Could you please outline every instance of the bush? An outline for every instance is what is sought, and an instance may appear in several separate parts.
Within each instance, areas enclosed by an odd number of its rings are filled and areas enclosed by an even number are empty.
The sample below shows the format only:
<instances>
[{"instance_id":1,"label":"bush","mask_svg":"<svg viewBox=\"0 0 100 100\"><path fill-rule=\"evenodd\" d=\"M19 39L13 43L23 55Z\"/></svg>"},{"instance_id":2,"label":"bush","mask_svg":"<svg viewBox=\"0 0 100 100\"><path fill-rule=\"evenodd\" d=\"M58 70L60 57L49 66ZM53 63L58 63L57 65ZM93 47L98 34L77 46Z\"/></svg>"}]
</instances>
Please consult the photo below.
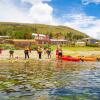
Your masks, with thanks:
<instances>
[{"instance_id":1,"label":"bush","mask_svg":"<svg viewBox=\"0 0 100 100\"><path fill-rule=\"evenodd\" d=\"M43 47L45 49L46 49L50 46L48 44L44 44Z\"/></svg>"},{"instance_id":2,"label":"bush","mask_svg":"<svg viewBox=\"0 0 100 100\"><path fill-rule=\"evenodd\" d=\"M5 49L11 49L9 48L17 49L13 46L15 45L7 44L0 44L0 48Z\"/></svg>"},{"instance_id":3,"label":"bush","mask_svg":"<svg viewBox=\"0 0 100 100\"><path fill-rule=\"evenodd\" d=\"M97 47L97 44L90 44L86 46L93 47Z\"/></svg>"},{"instance_id":4,"label":"bush","mask_svg":"<svg viewBox=\"0 0 100 100\"><path fill-rule=\"evenodd\" d=\"M31 48L33 50L37 50L38 46L39 45L32 45Z\"/></svg>"}]
</instances>

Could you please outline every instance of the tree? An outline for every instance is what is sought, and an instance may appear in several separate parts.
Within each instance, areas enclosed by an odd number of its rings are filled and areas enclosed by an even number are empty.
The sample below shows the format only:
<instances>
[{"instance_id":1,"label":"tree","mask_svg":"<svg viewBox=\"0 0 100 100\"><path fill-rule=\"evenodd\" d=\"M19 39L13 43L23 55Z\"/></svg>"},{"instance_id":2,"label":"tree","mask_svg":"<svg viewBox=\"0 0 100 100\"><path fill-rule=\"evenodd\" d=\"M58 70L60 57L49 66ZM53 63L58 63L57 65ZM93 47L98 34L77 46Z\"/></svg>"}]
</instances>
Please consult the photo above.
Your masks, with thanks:
<instances>
[{"instance_id":1,"label":"tree","mask_svg":"<svg viewBox=\"0 0 100 100\"><path fill-rule=\"evenodd\" d=\"M51 32L48 34L50 39L54 38L53 37L53 34Z\"/></svg>"},{"instance_id":2,"label":"tree","mask_svg":"<svg viewBox=\"0 0 100 100\"><path fill-rule=\"evenodd\" d=\"M61 32L57 32L55 35L58 40L61 34Z\"/></svg>"},{"instance_id":3,"label":"tree","mask_svg":"<svg viewBox=\"0 0 100 100\"><path fill-rule=\"evenodd\" d=\"M30 33L25 33L24 35L24 39L32 39L32 34Z\"/></svg>"},{"instance_id":4,"label":"tree","mask_svg":"<svg viewBox=\"0 0 100 100\"><path fill-rule=\"evenodd\" d=\"M72 32L68 32L67 35L68 40L71 42L73 39L73 33Z\"/></svg>"}]
</instances>

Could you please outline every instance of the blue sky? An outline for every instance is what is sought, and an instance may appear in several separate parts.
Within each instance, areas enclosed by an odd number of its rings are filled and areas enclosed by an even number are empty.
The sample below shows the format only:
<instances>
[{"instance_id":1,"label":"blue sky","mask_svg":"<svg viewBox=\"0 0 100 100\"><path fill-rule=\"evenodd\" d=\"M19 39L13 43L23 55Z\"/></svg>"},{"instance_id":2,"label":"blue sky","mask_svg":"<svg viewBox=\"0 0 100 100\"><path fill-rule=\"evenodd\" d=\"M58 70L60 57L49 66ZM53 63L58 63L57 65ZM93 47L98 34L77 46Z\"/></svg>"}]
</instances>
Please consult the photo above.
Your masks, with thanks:
<instances>
[{"instance_id":1,"label":"blue sky","mask_svg":"<svg viewBox=\"0 0 100 100\"><path fill-rule=\"evenodd\" d=\"M92 37L100 40L100 15L99 11L100 7L100 0L0 0L0 22L12 22L29 23L38 23L43 24L58 25L62 25L70 27L76 29L89 35Z\"/></svg>"}]
</instances>

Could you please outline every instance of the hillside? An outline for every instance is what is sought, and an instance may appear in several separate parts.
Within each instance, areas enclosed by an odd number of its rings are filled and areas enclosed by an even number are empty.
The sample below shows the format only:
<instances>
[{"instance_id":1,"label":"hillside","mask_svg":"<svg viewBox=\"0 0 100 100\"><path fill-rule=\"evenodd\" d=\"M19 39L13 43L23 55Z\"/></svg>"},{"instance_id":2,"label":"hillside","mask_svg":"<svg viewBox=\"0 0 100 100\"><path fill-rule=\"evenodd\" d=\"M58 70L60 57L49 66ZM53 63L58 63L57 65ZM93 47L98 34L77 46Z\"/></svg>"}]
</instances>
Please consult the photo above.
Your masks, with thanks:
<instances>
[{"instance_id":1,"label":"hillside","mask_svg":"<svg viewBox=\"0 0 100 100\"><path fill-rule=\"evenodd\" d=\"M60 38L64 37L67 38L69 33L70 34L71 34L76 37L78 36L81 37L88 37L87 35L81 32L71 28L63 26L54 26L50 25L38 24L30 24L16 23L2 22L0 22L0 35L9 35L13 37L14 38L24 38L24 36L26 33L30 33L30 35L31 37L31 33L38 33L47 34L52 37L56 37L55 34L57 33L61 33L60 36Z\"/></svg>"}]
</instances>

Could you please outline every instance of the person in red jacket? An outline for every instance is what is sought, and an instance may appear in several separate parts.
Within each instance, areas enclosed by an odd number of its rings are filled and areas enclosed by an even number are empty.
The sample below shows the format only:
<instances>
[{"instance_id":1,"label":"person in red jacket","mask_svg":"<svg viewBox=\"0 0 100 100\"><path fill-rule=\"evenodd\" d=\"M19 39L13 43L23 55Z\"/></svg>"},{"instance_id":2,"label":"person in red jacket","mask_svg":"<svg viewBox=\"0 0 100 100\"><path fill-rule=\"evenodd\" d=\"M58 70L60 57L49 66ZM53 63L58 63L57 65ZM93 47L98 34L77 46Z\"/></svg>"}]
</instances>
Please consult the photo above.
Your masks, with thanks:
<instances>
[{"instance_id":1,"label":"person in red jacket","mask_svg":"<svg viewBox=\"0 0 100 100\"><path fill-rule=\"evenodd\" d=\"M56 52L56 56L58 56L58 53L59 51L57 46Z\"/></svg>"}]
</instances>

